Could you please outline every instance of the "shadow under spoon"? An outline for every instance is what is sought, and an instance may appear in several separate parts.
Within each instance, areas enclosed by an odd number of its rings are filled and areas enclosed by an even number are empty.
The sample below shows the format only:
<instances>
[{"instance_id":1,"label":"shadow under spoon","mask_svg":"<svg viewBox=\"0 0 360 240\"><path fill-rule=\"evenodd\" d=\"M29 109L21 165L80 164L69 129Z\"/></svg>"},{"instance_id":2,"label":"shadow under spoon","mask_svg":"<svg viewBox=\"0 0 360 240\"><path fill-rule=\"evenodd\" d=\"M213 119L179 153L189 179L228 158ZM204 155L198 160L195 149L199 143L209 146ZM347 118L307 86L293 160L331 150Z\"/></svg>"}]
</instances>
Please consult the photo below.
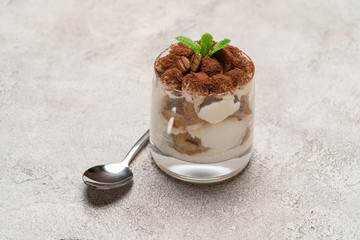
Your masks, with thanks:
<instances>
[{"instance_id":1,"label":"shadow under spoon","mask_svg":"<svg viewBox=\"0 0 360 240\"><path fill-rule=\"evenodd\" d=\"M94 187L98 189L112 189L116 188L121 187L129 183L133 180L133 174L129 166L131 161L143 147L145 147L148 142L149 138L149 130L147 130L145 134L140 138L130 150L122 161L119 163L100 165L90 168L84 172L83 177L84 183L90 186Z\"/></svg>"}]
</instances>

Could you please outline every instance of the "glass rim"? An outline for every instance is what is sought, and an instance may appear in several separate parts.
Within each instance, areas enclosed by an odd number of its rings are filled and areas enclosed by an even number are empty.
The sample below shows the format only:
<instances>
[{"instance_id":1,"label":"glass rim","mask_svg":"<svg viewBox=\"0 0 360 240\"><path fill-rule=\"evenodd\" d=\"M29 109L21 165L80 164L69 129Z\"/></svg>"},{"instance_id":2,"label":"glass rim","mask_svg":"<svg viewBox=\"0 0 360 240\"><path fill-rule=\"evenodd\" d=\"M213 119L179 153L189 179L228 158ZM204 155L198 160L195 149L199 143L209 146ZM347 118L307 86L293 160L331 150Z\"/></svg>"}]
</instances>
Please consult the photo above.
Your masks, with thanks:
<instances>
[{"instance_id":1,"label":"glass rim","mask_svg":"<svg viewBox=\"0 0 360 240\"><path fill-rule=\"evenodd\" d=\"M174 43L160 53L156 58L154 62L154 69L155 75L160 81L162 83L166 86L170 88L175 92L182 95L184 93L185 93L192 96L199 96L203 97L212 96L222 96L230 94L232 94L237 90L243 89L246 85L253 81L255 73L255 65L253 61L251 59L246 53L239 49L240 50L240 54L247 58L248 60L252 62L254 66L254 70L250 79L248 82L240 87L237 87L229 91L224 92L220 93L209 93L211 94L200 93L188 92L181 90L179 90L170 85L169 85L162 81L160 77L156 68L156 64L160 57L173 46L179 43Z\"/></svg>"}]
</instances>

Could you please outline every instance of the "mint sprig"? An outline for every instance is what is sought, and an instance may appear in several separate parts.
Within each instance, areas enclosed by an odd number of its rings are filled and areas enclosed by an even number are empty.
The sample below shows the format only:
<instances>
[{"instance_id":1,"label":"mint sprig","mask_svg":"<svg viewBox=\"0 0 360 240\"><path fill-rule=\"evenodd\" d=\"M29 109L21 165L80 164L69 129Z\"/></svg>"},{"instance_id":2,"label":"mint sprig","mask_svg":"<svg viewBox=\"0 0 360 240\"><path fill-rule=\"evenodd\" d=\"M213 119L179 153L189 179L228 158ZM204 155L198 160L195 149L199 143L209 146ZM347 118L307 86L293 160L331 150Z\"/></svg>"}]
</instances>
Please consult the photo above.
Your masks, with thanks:
<instances>
[{"instance_id":1,"label":"mint sprig","mask_svg":"<svg viewBox=\"0 0 360 240\"><path fill-rule=\"evenodd\" d=\"M176 41L177 39L180 43L181 42L187 46L195 53L200 53L201 51L201 46L199 44L192 40L186 37L181 36L177 36L179 37L176 37Z\"/></svg>"},{"instance_id":2,"label":"mint sprig","mask_svg":"<svg viewBox=\"0 0 360 240\"><path fill-rule=\"evenodd\" d=\"M230 39L224 38L226 39L219 41L211 50L211 47L213 43L213 38L211 34L207 33L206 33L204 34L203 34L201 39L200 41L200 45L196 42L186 37L180 36L176 37L176 40L183 43L184 44L188 47L195 53L200 53L203 57L207 56L211 57L214 53L228 45L230 43Z\"/></svg>"}]
</instances>

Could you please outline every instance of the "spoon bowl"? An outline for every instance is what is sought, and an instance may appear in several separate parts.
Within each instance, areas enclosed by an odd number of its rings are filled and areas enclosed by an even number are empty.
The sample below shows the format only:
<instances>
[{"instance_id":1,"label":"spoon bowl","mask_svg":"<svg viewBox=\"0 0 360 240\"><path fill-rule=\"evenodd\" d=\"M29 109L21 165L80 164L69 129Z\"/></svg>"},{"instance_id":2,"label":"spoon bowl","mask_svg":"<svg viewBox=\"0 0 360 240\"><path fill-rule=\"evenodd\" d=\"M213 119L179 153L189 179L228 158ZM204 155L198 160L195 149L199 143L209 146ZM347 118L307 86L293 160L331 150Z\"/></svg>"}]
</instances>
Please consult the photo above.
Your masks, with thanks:
<instances>
[{"instance_id":1,"label":"spoon bowl","mask_svg":"<svg viewBox=\"0 0 360 240\"><path fill-rule=\"evenodd\" d=\"M90 168L83 174L83 180L86 184L99 189L111 189L120 187L125 185L129 183L133 180L133 174L130 168L120 163L121 164L116 164L100 165Z\"/></svg>"},{"instance_id":2,"label":"spoon bowl","mask_svg":"<svg viewBox=\"0 0 360 240\"><path fill-rule=\"evenodd\" d=\"M118 163L108 164L95 166L90 168L84 172L83 177L84 183L90 186L94 187L98 189L112 189L124 186L131 182L133 179L133 174L129 166L130 162L143 147L147 144L149 137L149 129L136 143L131 149L126 156L122 162Z\"/></svg>"}]
</instances>

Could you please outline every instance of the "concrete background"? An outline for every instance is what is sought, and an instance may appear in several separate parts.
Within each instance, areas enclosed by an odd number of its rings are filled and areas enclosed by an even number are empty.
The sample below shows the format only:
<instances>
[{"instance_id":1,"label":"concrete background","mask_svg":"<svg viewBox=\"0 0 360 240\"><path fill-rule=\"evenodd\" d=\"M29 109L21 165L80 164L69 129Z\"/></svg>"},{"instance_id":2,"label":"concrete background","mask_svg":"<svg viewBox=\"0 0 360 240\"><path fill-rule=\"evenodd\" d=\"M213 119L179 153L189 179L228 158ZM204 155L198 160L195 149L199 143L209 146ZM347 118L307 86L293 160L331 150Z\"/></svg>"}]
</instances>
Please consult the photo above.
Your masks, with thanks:
<instances>
[{"instance_id":1,"label":"concrete background","mask_svg":"<svg viewBox=\"0 0 360 240\"><path fill-rule=\"evenodd\" d=\"M0 0L0 239L360 239L360 78L360 1L259 1L190 1L44 1ZM83 171L94 164L118 162L149 126L150 92L153 62L158 53L174 41L175 36L184 35L196 39L208 31L218 40L226 37L252 57L256 65L256 116L254 153L250 165L237 177L221 184L209 185L195 185L174 180L163 173L153 164L148 146L132 164L136 182L129 188L107 192L96 191L86 188L81 179Z\"/></svg>"}]
</instances>

